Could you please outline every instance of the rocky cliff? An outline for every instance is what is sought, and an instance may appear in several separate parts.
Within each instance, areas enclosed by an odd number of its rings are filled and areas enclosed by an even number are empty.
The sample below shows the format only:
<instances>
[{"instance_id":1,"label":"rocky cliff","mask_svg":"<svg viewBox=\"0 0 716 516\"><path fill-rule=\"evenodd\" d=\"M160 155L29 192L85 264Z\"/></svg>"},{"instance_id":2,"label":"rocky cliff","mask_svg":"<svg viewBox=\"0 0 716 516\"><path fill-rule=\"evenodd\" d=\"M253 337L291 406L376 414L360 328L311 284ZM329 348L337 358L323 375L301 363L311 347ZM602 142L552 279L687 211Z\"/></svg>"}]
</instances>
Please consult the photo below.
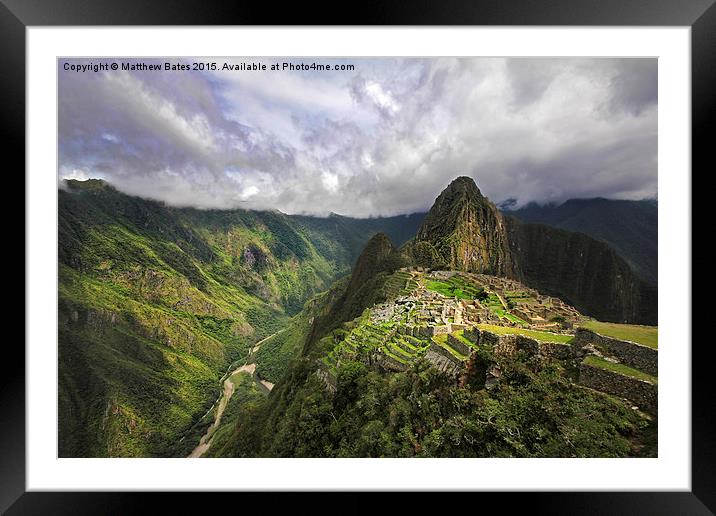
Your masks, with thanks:
<instances>
[{"instance_id":1,"label":"rocky cliff","mask_svg":"<svg viewBox=\"0 0 716 516\"><path fill-rule=\"evenodd\" d=\"M414 244L417 253L422 254L429 252L432 246L438 259L433 265L445 268L502 276L516 277L518 273L511 255L502 216L493 203L484 197L472 179L464 176L455 179L437 198L433 206L425 218L416 236Z\"/></svg>"},{"instance_id":2,"label":"rocky cliff","mask_svg":"<svg viewBox=\"0 0 716 516\"><path fill-rule=\"evenodd\" d=\"M656 325L657 321L656 287L649 285L638 277L627 263L607 244L580 233L566 231L539 224L526 224L506 215L504 219L511 252L521 274L524 283L544 293L558 296L584 313L604 321Z\"/></svg>"},{"instance_id":3,"label":"rocky cliff","mask_svg":"<svg viewBox=\"0 0 716 516\"><path fill-rule=\"evenodd\" d=\"M405 250L416 265L441 269L461 270L515 278L542 292L560 297L584 313L605 321L650 324L657 324L657 289L640 279L625 260L620 257L608 244L581 233L567 231L540 224L527 224L499 212L493 203L482 194L470 177L457 177L438 197L423 222L413 242L409 243Z\"/></svg>"}]
</instances>

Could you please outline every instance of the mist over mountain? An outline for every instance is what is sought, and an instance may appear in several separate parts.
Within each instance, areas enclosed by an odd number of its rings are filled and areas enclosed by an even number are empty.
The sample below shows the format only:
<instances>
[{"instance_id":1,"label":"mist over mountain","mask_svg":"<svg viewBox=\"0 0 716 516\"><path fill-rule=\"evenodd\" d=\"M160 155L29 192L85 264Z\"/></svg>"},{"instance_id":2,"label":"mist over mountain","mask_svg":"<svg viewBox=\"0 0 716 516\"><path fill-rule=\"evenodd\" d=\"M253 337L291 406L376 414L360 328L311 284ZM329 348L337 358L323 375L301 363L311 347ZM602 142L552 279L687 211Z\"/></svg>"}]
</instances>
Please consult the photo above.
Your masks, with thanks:
<instances>
[{"instance_id":1,"label":"mist over mountain","mask_svg":"<svg viewBox=\"0 0 716 516\"><path fill-rule=\"evenodd\" d=\"M209 455L215 457L261 457L506 456L649 456L655 449L641 433L645 424L631 404L623 411L612 397L576 388L565 379L568 375L548 357L526 354L518 324L510 318L501 326L477 325L495 331L506 330L506 337L515 339L516 351L495 357L496 348L471 342L465 324L445 317L447 306L486 306L490 294L473 288L465 278L486 277L489 283L505 278L511 286L494 299L498 310L508 309L510 301L538 295L536 290L572 302L583 314L613 321L647 323L656 321L656 289L644 283L609 245L587 235L540 224L525 223L501 212L481 194L471 178L459 177L439 195L413 240L397 248L385 234L377 234L368 242L356 262L351 277L335 284L326 296L305 310L312 323L301 350L271 394L228 425ZM451 376L450 364L466 360L462 375ZM570 336L534 332L537 339L562 338L571 343ZM512 278L534 289L531 294L510 292L509 288L522 288ZM454 328L450 334L437 334L438 323ZM654 331L637 325L629 331ZM443 289L444 295L436 297L430 290ZM565 367L581 367L568 358ZM475 294L485 301L483 305L474 302ZM500 387L490 387L489 377ZM638 445L629 444L637 436Z\"/></svg>"},{"instance_id":2,"label":"mist over mountain","mask_svg":"<svg viewBox=\"0 0 716 516\"><path fill-rule=\"evenodd\" d=\"M458 177L439 194L429 213L385 218L354 219L333 214L327 217L293 216L274 211L182 209L124 194L101 180L69 181L59 194L59 391L59 456L187 456L211 423L211 412L222 373L252 359L257 377L277 384L265 404L265 395L247 390L231 409L254 419L244 432L224 427L212 455L289 453L291 439L303 439L293 425L305 405L312 406L323 386L312 379L316 360L324 358L333 339L339 339L366 317L367 310L416 287L409 270L426 269L485 274L514 280L571 304L584 314L604 321L656 324L657 289L643 282L609 244L582 233L522 221L498 210L469 177ZM240 442L248 432L266 432L273 427L277 433L267 442L254 433L251 453ZM339 398L338 405L358 412L349 417L362 418L354 400ZM338 376L338 390L343 393L352 380ZM325 453L304 442L306 455ZM368 375L375 387L385 380ZM341 449L340 439L329 445ZM413 352L408 343L402 353Z\"/></svg>"},{"instance_id":3,"label":"mist over mountain","mask_svg":"<svg viewBox=\"0 0 716 516\"><path fill-rule=\"evenodd\" d=\"M290 216L274 211L180 209L121 193L102 180L70 181L59 192L59 456L165 456L183 452L173 446L208 408L215 395L214 386L226 366L247 356L252 343L285 327L290 317L303 309L306 301L349 272L365 243L381 230L400 243L414 234L423 215L378 219L353 219L337 216L324 218ZM266 361L268 371L279 370Z\"/></svg>"}]
</instances>

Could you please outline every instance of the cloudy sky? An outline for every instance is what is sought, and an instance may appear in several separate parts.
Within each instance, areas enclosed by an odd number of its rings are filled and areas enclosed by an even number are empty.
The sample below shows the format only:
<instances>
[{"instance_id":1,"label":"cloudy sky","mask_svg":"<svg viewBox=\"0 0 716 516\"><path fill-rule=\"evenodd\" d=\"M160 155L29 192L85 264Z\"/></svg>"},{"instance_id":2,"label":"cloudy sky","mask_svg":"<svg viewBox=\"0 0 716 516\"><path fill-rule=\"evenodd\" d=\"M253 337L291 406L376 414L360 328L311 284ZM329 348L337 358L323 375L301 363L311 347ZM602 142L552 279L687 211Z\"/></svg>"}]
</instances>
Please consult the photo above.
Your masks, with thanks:
<instances>
[{"instance_id":1,"label":"cloudy sky","mask_svg":"<svg viewBox=\"0 0 716 516\"><path fill-rule=\"evenodd\" d=\"M303 59L304 64L354 64L353 71L120 71L80 72L64 70L64 61L59 61L59 178L103 178L122 191L179 206L206 208L268 208L290 213L326 214L330 212L362 217L427 211L440 191L457 175L472 176L484 194L497 202L513 197L519 204L553 202L580 197L639 199L657 195L657 61L653 59L560 59L442 58L438 59ZM207 58L196 61L273 64L288 60ZM192 63L194 59L171 59L172 63ZM91 60L72 60L69 64L87 64ZM162 59L144 63L165 63Z\"/></svg>"}]
</instances>

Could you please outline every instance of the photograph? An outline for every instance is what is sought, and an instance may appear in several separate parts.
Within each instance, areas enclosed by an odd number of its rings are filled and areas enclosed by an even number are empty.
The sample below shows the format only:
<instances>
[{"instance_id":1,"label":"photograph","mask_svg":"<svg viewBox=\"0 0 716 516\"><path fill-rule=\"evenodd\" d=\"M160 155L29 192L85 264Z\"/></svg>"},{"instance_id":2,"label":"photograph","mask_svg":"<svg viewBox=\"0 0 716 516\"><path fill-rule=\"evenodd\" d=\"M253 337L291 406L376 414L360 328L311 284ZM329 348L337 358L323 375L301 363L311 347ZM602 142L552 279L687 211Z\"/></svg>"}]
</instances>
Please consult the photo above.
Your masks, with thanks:
<instances>
[{"instance_id":1,"label":"photograph","mask_svg":"<svg viewBox=\"0 0 716 516\"><path fill-rule=\"evenodd\" d=\"M58 458L658 458L658 410L659 60L655 57L57 57L57 422ZM669 297L669 305L690 301Z\"/></svg>"}]
</instances>

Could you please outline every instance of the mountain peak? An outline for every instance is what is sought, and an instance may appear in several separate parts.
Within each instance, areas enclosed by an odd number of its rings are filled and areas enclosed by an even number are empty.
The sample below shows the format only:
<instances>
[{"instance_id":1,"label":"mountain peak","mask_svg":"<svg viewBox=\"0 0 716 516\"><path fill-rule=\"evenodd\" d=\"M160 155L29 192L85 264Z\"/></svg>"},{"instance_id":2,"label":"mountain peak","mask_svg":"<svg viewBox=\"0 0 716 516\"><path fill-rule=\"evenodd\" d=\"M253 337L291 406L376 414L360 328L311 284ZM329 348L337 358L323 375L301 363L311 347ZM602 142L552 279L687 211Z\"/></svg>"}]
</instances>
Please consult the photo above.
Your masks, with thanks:
<instances>
[{"instance_id":1,"label":"mountain peak","mask_svg":"<svg viewBox=\"0 0 716 516\"><path fill-rule=\"evenodd\" d=\"M465 194L469 196L483 198L483 195L472 178L468 176L459 176L452 181L442 193Z\"/></svg>"},{"instance_id":2,"label":"mountain peak","mask_svg":"<svg viewBox=\"0 0 716 516\"><path fill-rule=\"evenodd\" d=\"M472 178L465 176L460 176L454 180L441 192L425 219L416 237L416 249L420 248L420 253L434 256L433 261L453 269L504 276L513 276L515 272L501 215L493 203L483 196ZM432 250L425 247L429 244Z\"/></svg>"},{"instance_id":3,"label":"mountain peak","mask_svg":"<svg viewBox=\"0 0 716 516\"><path fill-rule=\"evenodd\" d=\"M388 236L382 232L378 232L367 242L363 250L357 260L353 270L348 290L355 291L370 278L378 272L385 269L389 257L394 253L395 249Z\"/></svg>"}]
</instances>

